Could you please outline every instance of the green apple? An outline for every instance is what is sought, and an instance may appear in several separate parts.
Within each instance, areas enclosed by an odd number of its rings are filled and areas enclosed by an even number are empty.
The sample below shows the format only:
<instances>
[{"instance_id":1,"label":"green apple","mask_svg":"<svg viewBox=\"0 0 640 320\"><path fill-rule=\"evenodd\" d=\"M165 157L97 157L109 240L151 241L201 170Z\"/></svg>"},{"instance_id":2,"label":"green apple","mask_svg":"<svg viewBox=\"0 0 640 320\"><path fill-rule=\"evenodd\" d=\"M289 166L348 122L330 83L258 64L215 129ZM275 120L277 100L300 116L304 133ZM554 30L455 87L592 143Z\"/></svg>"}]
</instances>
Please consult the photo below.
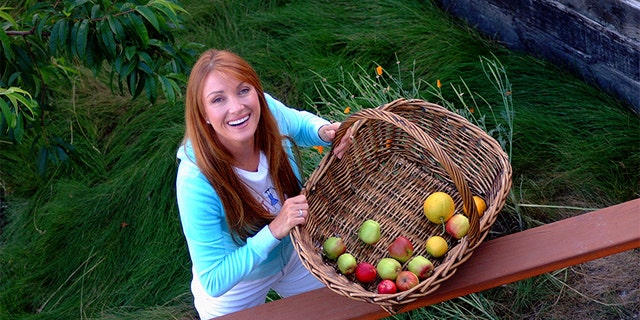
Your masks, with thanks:
<instances>
[{"instance_id":1,"label":"green apple","mask_svg":"<svg viewBox=\"0 0 640 320\"><path fill-rule=\"evenodd\" d=\"M323 252L325 256L329 259L334 260L338 258L342 254L346 251L346 246L342 238L333 236L328 238L327 238L323 244Z\"/></svg>"},{"instance_id":2,"label":"green apple","mask_svg":"<svg viewBox=\"0 0 640 320\"><path fill-rule=\"evenodd\" d=\"M355 258L352 254L348 253L343 253L338 257L337 261L337 265L339 270L342 274L346 275L350 274L354 272L357 266L357 262Z\"/></svg>"},{"instance_id":3,"label":"green apple","mask_svg":"<svg viewBox=\"0 0 640 320\"><path fill-rule=\"evenodd\" d=\"M396 278L400 271L402 271L402 266L398 260L391 258L382 258L378 263L376 267L378 274L381 279L386 279L395 281Z\"/></svg>"},{"instance_id":4,"label":"green apple","mask_svg":"<svg viewBox=\"0 0 640 320\"><path fill-rule=\"evenodd\" d=\"M370 219L363 222L359 230L358 235L359 239L368 244L373 245L378 242L381 236L381 231L380 224L374 220Z\"/></svg>"}]
</instances>

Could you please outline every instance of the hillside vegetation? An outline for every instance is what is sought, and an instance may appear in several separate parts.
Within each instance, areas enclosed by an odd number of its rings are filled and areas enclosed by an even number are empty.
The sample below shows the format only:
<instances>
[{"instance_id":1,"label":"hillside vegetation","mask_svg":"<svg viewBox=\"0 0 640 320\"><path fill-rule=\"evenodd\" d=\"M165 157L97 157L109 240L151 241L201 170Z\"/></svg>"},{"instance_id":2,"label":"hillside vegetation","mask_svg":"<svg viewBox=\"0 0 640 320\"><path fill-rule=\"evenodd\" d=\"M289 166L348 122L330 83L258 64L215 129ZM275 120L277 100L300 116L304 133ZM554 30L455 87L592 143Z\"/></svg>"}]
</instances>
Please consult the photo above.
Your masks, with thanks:
<instances>
[{"instance_id":1,"label":"hillside vegetation","mask_svg":"<svg viewBox=\"0 0 640 320\"><path fill-rule=\"evenodd\" d=\"M183 5L189 13L187 28L178 38L203 44L202 50L210 47L235 51L251 62L262 78L265 89L285 103L340 121L346 107L373 107L378 103L364 92L379 83L389 83L395 90L377 97L412 96L466 110L478 108L473 114L485 113L487 129L512 126L510 150L513 169L513 194L489 236L495 237L637 198L640 194L640 119L626 105L584 82L566 70L526 54L507 50L444 12L430 0L336 1L208 1L184 0ZM103 78L94 78L89 71L72 84L53 84L62 106L49 128L75 145L70 163L52 168L46 177L39 176L29 141L17 146L0 145L0 319L195 319L190 292L191 265L181 229L174 193L176 162L175 153L184 133L182 97L175 106L162 100L153 105L143 100L113 95ZM584 279L569 269L400 315L396 319L462 318L467 319L560 319L580 308L586 318L631 319L640 313L637 270L617 273L619 290L591 293L567 289L566 281ZM483 67L482 58L500 62L511 86L513 122L505 121L505 92L497 91ZM616 262L620 271L638 264L637 254ZM332 87L359 96L360 106L352 105L354 97L330 95ZM315 150L306 151L308 173L320 158ZM378 65L386 71L376 79ZM460 102L460 92L468 104Z\"/></svg>"}]
</instances>

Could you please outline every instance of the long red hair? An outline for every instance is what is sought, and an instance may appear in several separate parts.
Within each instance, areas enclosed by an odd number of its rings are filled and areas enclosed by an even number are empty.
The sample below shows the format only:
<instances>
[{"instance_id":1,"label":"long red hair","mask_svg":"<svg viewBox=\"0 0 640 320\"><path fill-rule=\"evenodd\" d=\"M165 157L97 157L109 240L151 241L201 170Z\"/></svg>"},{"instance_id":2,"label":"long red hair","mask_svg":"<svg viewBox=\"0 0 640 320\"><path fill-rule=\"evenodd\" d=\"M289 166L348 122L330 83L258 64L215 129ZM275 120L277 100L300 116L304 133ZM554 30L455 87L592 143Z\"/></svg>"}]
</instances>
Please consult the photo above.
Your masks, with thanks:
<instances>
[{"instance_id":1,"label":"long red hair","mask_svg":"<svg viewBox=\"0 0 640 320\"><path fill-rule=\"evenodd\" d=\"M267 104L259 77L249 63L237 55L228 51L210 49L201 55L191 71L187 86L185 104L185 117L186 129L184 142L190 141L193 147L197 165L216 191L222 202L230 230L236 242L242 243L273 220L273 215L264 208L255 198L247 187L236 174L233 168L234 159L221 143L212 127L206 123L206 118L202 91L205 78L215 71L253 86L257 92L260 105L260 117L254 139L254 144L265 153L269 163L269 173L281 200L300 193L301 185L294 173L283 145L283 138L280 134L276 121Z\"/></svg>"}]
</instances>

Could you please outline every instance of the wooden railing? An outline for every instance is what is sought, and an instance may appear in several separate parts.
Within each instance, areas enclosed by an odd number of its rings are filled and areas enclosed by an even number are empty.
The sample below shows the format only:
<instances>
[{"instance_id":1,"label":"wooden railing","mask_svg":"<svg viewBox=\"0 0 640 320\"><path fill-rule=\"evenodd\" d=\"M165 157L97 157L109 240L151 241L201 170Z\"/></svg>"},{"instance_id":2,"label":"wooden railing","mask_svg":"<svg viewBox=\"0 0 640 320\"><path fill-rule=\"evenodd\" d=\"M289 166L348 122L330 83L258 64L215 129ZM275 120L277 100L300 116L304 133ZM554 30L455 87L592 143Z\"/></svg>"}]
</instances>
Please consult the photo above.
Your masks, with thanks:
<instances>
[{"instance_id":1,"label":"wooden railing","mask_svg":"<svg viewBox=\"0 0 640 320\"><path fill-rule=\"evenodd\" d=\"M441 284L436 291L403 307L399 312L401 313L528 278L628 250L640 248L640 198L631 201L505 236L485 242L475 249L470 259L457 268L455 275ZM376 305L354 300L324 288L272 302L225 316L219 319L242 319L253 320L270 318L283 320L298 319L380 319L390 315Z\"/></svg>"}]
</instances>

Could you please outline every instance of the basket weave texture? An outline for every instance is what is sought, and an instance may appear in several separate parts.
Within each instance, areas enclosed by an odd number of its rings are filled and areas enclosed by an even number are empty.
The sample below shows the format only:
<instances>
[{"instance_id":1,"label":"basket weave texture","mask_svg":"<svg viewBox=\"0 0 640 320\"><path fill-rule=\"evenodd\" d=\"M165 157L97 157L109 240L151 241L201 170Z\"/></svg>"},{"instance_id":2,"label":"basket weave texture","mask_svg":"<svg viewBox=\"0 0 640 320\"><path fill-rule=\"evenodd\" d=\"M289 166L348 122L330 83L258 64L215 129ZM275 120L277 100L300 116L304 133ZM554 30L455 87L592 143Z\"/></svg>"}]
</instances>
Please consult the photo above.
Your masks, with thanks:
<instances>
[{"instance_id":1,"label":"basket weave texture","mask_svg":"<svg viewBox=\"0 0 640 320\"><path fill-rule=\"evenodd\" d=\"M511 185L511 168L508 158L497 141L462 117L438 105L419 100L399 99L374 109L364 109L349 116L338 130L335 141L339 141L350 126L352 130L352 143L342 159L337 159L331 152L326 155L308 179L303 190L309 204L309 214L306 224L293 229L291 234L295 248L306 268L332 291L356 300L377 304L391 314L395 314L405 305L433 292L447 279L454 275L456 268L470 257L474 249L483 241L505 202ZM422 255L434 262L434 272L414 288L393 294L378 294L376 290L377 280L367 286L357 282L353 275L345 276L338 272L335 261L329 261L322 255L322 243L330 236L342 237L349 253L353 254L359 262L369 262L375 266L379 260L388 256L387 246L399 235L407 236L413 242L415 250L413 256ZM443 191L452 196L456 205L456 213L462 213L463 206L469 209L470 230L466 237L457 240L445 234L450 249L444 257L438 259L430 258L425 249L425 242L432 235L442 235L442 226L431 223L423 214L423 201L434 191ZM372 218L381 224L381 239L373 246L361 242L357 235L361 222ZM472 195L479 195L485 199L487 208L482 217L478 216Z\"/></svg>"}]
</instances>

